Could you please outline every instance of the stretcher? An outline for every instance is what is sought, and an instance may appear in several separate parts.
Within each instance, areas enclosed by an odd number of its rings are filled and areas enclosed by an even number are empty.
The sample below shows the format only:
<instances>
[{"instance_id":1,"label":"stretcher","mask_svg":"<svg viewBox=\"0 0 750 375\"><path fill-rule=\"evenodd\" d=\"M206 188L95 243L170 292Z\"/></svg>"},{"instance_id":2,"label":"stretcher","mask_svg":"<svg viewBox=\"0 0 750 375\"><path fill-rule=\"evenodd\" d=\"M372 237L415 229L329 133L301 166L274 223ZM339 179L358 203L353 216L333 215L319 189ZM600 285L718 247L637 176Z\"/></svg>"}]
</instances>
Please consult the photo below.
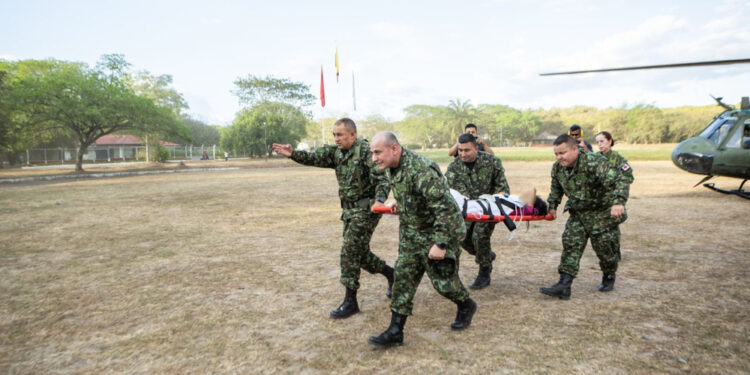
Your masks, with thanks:
<instances>
[{"instance_id":1,"label":"stretcher","mask_svg":"<svg viewBox=\"0 0 750 375\"><path fill-rule=\"evenodd\" d=\"M502 222L506 219L506 215L487 215L468 213L464 219L468 222ZM531 221L550 220L554 220L553 215L507 215L507 218L513 221ZM390 206L374 207L371 211L375 213L398 215L397 205Z\"/></svg>"}]
</instances>

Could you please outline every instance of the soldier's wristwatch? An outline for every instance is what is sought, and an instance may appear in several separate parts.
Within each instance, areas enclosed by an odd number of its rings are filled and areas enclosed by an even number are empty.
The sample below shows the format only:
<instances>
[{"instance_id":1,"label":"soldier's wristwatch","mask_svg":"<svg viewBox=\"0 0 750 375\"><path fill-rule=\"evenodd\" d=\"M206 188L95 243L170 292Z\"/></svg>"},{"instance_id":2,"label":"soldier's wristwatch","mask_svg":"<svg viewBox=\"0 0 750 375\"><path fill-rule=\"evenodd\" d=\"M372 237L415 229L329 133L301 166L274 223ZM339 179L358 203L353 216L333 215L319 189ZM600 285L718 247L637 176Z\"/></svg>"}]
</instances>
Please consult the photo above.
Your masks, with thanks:
<instances>
[{"instance_id":1,"label":"soldier's wristwatch","mask_svg":"<svg viewBox=\"0 0 750 375\"><path fill-rule=\"evenodd\" d=\"M435 244L437 245L436 246L443 250L446 250L447 248L447 244L440 242Z\"/></svg>"}]
</instances>

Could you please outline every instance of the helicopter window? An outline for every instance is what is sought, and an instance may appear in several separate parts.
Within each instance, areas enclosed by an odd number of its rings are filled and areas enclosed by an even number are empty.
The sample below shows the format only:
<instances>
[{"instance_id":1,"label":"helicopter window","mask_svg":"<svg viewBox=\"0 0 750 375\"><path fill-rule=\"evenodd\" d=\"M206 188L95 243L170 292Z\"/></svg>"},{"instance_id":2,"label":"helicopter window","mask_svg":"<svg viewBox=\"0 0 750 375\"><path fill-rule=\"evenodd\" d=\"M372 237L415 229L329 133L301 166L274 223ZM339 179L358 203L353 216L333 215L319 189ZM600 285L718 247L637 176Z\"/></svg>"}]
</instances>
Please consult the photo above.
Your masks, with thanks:
<instances>
[{"instance_id":1,"label":"helicopter window","mask_svg":"<svg viewBox=\"0 0 750 375\"><path fill-rule=\"evenodd\" d=\"M722 117L718 118L717 118L704 129L699 135L701 137L708 138L714 133L716 129L726 121L726 118Z\"/></svg>"},{"instance_id":2,"label":"helicopter window","mask_svg":"<svg viewBox=\"0 0 750 375\"><path fill-rule=\"evenodd\" d=\"M746 123L745 126L738 126L732 134L726 144L727 149L728 148L740 148L740 142L742 138L744 132L744 128L748 126L747 125Z\"/></svg>"},{"instance_id":3,"label":"helicopter window","mask_svg":"<svg viewBox=\"0 0 750 375\"><path fill-rule=\"evenodd\" d=\"M736 122L736 118L731 118L727 119L719 119L707 127L701 134L701 136L705 137L717 145L719 145L726 137L733 124Z\"/></svg>"}]
</instances>

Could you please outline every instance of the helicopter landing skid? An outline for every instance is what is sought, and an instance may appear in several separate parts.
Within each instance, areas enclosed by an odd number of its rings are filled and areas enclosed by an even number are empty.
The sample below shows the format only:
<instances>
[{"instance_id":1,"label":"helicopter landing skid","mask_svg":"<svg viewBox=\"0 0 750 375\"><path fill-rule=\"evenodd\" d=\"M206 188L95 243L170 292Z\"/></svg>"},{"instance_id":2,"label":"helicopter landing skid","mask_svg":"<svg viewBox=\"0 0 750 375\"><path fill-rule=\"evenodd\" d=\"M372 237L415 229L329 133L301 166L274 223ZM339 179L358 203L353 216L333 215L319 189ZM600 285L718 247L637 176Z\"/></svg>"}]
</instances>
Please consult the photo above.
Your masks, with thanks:
<instances>
[{"instance_id":1,"label":"helicopter landing skid","mask_svg":"<svg viewBox=\"0 0 750 375\"><path fill-rule=\"evenodd\" d=\"M740 185L738 189L734 190L728 190L717 188L714 183L707 183L703 184L703 186L712 190L725 194L734 194L742 198L750 200L750 191L743 190L743 185L749 180L745 179Z\"/></svg>"}]
</instances>

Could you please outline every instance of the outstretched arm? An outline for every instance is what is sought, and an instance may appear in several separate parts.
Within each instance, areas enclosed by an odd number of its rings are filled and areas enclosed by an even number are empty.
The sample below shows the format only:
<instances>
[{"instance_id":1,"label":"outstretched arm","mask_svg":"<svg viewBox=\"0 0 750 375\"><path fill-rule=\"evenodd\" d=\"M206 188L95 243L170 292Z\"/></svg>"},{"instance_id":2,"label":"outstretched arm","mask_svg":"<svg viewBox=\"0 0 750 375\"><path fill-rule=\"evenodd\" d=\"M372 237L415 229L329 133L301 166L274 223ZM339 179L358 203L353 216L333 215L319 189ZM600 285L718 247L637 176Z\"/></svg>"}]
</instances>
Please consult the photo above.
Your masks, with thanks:
<instances>
[{"instance_id":1,"label":"outstretched arm","mask_svg":"<svg viewBox=\"0 0 750 375\"><path fill-rule=\"evenodd\" d=\"M294 151L291 145L287 144L279 144L275 143L271 146L277 154L291 158L296 162L304 165L321 167L326 168L335 168L334 154L336 150L336 146L327 146L319 147L308 152L304 151Z\"/></svg>"}]
</instances>

